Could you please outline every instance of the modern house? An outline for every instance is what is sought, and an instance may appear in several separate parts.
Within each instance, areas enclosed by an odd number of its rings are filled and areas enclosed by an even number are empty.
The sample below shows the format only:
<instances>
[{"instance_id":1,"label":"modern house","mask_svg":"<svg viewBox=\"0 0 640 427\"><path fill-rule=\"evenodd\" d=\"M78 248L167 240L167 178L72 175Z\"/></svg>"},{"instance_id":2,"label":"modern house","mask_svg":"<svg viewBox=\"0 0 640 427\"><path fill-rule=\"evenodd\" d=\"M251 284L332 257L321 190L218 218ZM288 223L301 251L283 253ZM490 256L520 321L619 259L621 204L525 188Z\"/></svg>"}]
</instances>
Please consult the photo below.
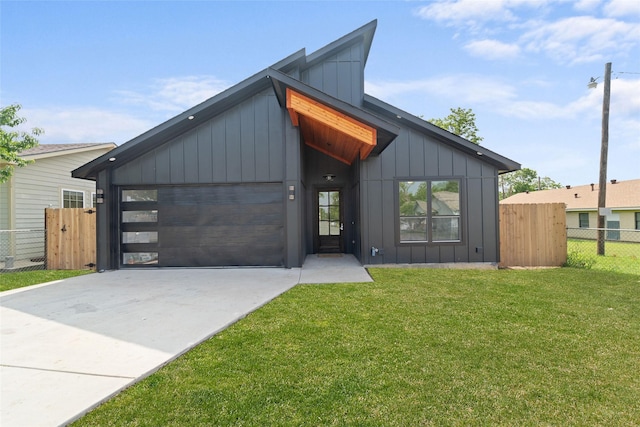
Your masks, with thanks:
<instances>
[{"instance_id":1,"label":"modern house","mask_svg":"<svg viewBox=\"0 0 640 427\"><path fill-rule=\"evenodd\" d=\"M537 191L516 194L499 202L503 204L525 204L564 203L566 207L567 236L573 238L597 239L598 210L599 184L594 184L575 186L567 186L563 188ZM606 240L640 241L640 232L626 232L617 230L640 230L640 179L623 181L611 180L606 187L606 228L610 230L605 234Z\"/></svg>"},{"instance_id":2,"label":"modern house","mask_svg":"<svg viewBox=\"0 0 640 427\"><path fill-rule=\"evenodd\" d=\"M72 172L74 177L97 181L98 196L97 215L98 269L115 269L131 266L301 266L308 254L339 252L352 254L364 264L393 263L498 262L499 255L497 175L519 169L518 163L454 135L419 118L364 93L364 70L377 22L373 21L311 54L299 51Z\"/></svg>"},{"instance_id":3,"label":"modern house","mask_svg":"<svg viewBox=\"0 0 640 427\"><path fill-rule=\"evenodd\" d=\"M28 236L22 231L17 235L15 230L42 230L45 225L45 208L84 207L94 207L95 189L95 182L71 178L71 171L87 162L108 152L117 146L112 143L83 143L79 144L42 144L34 148L19 153L21 158L35 161L22 168L14 168L12 176L6 183L0 183L0 228L3 232L0 237L0 262L4 261L6 256L11 256L18 260L25 257L40 257L44 256L43 233Z\"/></svg>"}]
</instances>

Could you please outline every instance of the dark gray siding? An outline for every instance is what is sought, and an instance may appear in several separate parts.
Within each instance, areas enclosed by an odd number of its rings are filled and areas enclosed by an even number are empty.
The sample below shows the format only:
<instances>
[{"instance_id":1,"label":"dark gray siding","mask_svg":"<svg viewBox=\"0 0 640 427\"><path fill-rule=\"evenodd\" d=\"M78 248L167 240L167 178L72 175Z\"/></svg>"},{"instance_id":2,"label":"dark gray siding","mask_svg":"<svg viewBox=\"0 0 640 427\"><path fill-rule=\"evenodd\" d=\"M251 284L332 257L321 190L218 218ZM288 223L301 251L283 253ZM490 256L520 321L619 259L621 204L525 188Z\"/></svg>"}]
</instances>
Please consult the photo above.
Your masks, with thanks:
<instances>
[{"instance_id":1,"label":"dark gray siding","mask_svg":"<svg viewBox=\"0 0 640 427\"><path fill-rule=\"evenodd\" d=\"M114 170L113 175L113 185L192 184L267 182L283 182L284 136L284 110L280 108L273 91L269 89L250 98L199 126L137 158Z\"/></svg>"},{"instance_id":2,"label":"dark gray siding","mask_svg":"<svg viewBox=\"0 0 640 427\"><path fill-rule=\"evenodd\" d=\"M405 128L394 142L379 157L370 157L361 164L361 180L362 262L369 264L392 263L493 262L498 261L497 182L497 170L479 159L462 153L411 129ZM461 180L462 243L400 245L396 243L396 214L395 187L397 178L457 178ZM383 250L383 254L372 258L369 249L373 246Z\"/></svg>"},{"instance_id":3,"label":"dark gray siding","mask_svg":"<svg viewBox=\"0 0 640 427\"><path fill-rule=\"evenodd\" d=\"M302 81L307 84L324 92L329 95L357 106L362 105L364 89L364 49L362 43L358 43L346 47L338 53L327 58L303 71L302 76Z\"/></svg>"},{"instance_id":4,"label":"dark gray siding","mask_svg":"<svg viewBox=\"0 0 640 427\"><path fill-rule=\"evenodd\" d=\"M318 226L314 220L317 216L315 204L316 190L329 188L342 190L344 222L343 238L344 252L349 253L355 253L354 242L357 232L356 211L352 202L357 198L355 192L357 188L357 178L354 183L354 174L355 164L350 166L307 146L303 146L304 160L304 174L306 189L306 218L305 231L306 253L314 253L314 227ZM335 179L329 183L322 177L327 174L335 174Z\"/></svg>"}]
</instances>

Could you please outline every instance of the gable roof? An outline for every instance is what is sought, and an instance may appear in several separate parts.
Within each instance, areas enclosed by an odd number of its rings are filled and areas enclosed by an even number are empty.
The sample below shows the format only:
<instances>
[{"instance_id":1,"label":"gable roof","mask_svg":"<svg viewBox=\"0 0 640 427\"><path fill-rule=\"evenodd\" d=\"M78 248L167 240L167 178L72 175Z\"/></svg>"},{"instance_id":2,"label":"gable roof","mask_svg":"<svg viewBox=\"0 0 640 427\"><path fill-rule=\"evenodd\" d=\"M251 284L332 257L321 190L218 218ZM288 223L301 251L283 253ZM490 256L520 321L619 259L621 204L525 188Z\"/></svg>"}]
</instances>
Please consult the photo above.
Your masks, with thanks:
<instances>
[{"instance_id":1,"label":"gable roof","mask_svg":"<svg viewBox=\"0 0 640 427\"><path fill-rule=\"evenodd\" d=\"M527 193L518 193L499 202L502 204L527 204L550 203L565 203L567 211L580 211L597 210L598 204L599 184L590 184L573 187L547 190L534 191ZM606 207L620 209L640 210L640 178L635 180L619 181L615 183L608 183L606 187Z\"/></svg>"},{"instance_id":2,"label":"gable roof","mask_svg":"<svg viewBox=\"0 0 640 427\"><path fill-rule=\"evenodd\" d=\"M19 155L22 158L34 160L35 159L65 155L96 150L108 149L112 149L116 147L116 143L76 143L72 144L41 144L35 147L20 152Z\"/></svg>"},{"instance_id":3,"label":"gable roof","mask_svg":"<svg viewBox=\"0 0 640 427\"><path fill-rule=\"evenodd\" d=\"M304 48L226 90L172 118L118 147L111 152L96 159L72 171L72 177L96 180L97 172L107 167L116 167L155 148L157 144L173 138L203 123L232 106L237 104L270 85L269 74L276 70L286 74L297 67L303 70L336 53L340 49L363 40L365 47L365 62L368 55L377 23L377 19L369 23L307 56Z\"/></svg>"},{"instance_id":4,"label":"gable roof","mask_svg":"<svg viewBox=\"0 0 640 427\"><path fill-rule=\"evenodd\" d=\"M325 102L351 117L375 127L378 131L377 142L371 153L378 154L398 135L399 129L396 123L408 123L434 136L440 141L470 154L484 156L483 160L496 166L501 173L519 169L520 165L485 148L474 144L462 138L365 94L364 107L360 108L336 99L303 83L288 75L296 70L303 71L356 43L363 43L365 64L368 57L374 33L377 26L377 19L367 24L309 55L302 49L226 90L172 118L118 147L106 154L72 171L72 177L96 180L98 171L108 168L115 168L153 149L158 145L180 135L189 130L194 128L270 86L274 89L282 107L282 93L286 92L286 87L294 87L320 102Z\"/></svg>"}]
</instances>

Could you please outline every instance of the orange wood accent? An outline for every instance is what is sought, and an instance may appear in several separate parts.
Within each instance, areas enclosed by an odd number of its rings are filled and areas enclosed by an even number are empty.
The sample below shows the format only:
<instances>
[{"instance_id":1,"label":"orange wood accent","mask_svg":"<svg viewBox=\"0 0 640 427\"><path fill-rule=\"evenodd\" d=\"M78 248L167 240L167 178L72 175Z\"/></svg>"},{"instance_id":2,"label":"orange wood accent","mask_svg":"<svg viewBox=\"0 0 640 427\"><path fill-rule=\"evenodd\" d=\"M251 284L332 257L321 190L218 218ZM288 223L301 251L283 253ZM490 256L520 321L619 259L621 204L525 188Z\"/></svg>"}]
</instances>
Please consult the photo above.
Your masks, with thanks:
<instances>
[{"instance_id":1,"label":"orange wood accent","mask_svg":"<svg viewBox=\"0 0 640 427\"><path fill-rule=\"evenodd\" d=\"M376 145L377 133L376 129L358 121L323 104L309 98L290 89L287 89L287 108L294 126L299 126L303 140L309 146L340 161L350 165L359 154L362 160L367 157Z\"/></svg>"}]
</instances>

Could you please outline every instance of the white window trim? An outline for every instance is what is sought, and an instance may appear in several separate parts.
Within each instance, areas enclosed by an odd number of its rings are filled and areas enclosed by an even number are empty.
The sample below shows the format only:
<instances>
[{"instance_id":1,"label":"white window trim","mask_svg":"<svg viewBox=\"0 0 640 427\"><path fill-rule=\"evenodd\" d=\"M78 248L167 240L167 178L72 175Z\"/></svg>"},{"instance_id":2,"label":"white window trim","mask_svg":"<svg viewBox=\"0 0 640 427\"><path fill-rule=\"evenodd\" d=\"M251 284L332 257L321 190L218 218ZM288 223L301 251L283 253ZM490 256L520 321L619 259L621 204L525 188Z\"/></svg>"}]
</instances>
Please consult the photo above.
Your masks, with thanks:
<instances>
[{"instance_id":1,"label":"white window trim","mask_svg":"<svg viewBox=\"0 0 640 427\"><path fill-rule=\"evenodd\" d=\"M95 208L96 207L94 201L94 200L96 197L97 193L95 192L91 192L90 200L91 208Z\"/></svg>"},{"instance_id":2,"label":"white window trim","mask_svg":"<svg viewBox=\"0 0 640 427\"><path fill-rule=\"evenodd\" d=\"M61 201L60 205L63 209L64 207L64 193L65 191L70 192L81 193L82 195L82 208L86 207L85 192L82 190L72 189L66 188L62 188L60 193L61 197L60 201Z\"/></svg>"}]
</instances>

